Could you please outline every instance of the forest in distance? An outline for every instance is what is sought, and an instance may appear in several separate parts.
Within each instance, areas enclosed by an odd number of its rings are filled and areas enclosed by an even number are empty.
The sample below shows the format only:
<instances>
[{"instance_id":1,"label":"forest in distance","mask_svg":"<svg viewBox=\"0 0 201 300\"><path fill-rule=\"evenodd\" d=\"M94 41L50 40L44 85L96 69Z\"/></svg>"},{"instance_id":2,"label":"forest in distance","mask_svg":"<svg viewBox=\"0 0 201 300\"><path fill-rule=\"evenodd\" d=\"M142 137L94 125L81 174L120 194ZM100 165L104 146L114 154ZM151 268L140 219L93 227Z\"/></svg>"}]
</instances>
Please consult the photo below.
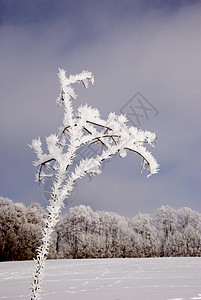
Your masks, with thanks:
<instances>
[{"instance_id":1,"label":"forest in distance","mask_svg":"<svg viewBox=\"0 0 201 300\"><path fill-rule=\"evenodd\" d=\"M163 206L157 210L155 217L153 218L148 214L139 214L131 218L124 217L112 212L98 211L94 212L89 206L79 206L71 207L68 214L61 216L52 237L52 243L48 257L49 259L108 258L121 258L160 257L193 256L201 256L201 214L187 207L182 208L177 210L169 206ZM35 258L37 249L40 244L42 235L42 229L44 222L45 212L39 203L34 203L27 207L21 203L14 203L10 200L6 198L0 197L0 261L27 260Z\"/></svg>"}]
</instances>

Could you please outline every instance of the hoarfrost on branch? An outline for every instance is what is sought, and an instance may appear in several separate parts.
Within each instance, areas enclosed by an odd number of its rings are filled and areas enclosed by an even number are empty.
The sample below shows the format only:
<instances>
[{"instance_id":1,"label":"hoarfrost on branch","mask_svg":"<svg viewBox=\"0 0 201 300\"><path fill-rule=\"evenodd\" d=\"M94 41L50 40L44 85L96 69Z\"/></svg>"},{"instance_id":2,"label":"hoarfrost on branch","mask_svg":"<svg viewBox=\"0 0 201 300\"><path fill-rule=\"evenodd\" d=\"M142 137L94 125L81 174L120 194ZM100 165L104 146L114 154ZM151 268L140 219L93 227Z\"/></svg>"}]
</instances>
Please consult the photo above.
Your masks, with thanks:
<instances>
[{"instance_id":1,"label":"hoarfrost on branch","mask_svg":"<svg viewBox=\"0 0 201 300\"><path fill-rule=\"evenodd\" d=\"M38 169L36 176L37 181L43 182L45 178L55 175L54 179L51 197L49 201L41 245L38 250L36 261L36 268L33 281L31 299L40 299L40 288L44 267L51 241L51 235L58 220L59 213L64 205L64 201L70 194L77 179L83 177L87 174L91 176L101 173L100 167L102 162L114 155L118 155L124 158L130 150L140 155L142 159L142 164L141 173L144 169L148 169L148 177L158 172L158 164L156 160L146 148L147 145L154 146L155 134L148 131L143 131L135 127L130 127L126 124L128 120L124 114L119 116L111 112L106 120L101 119L99 111L87 105L81 105L75 113L71 102L77 98L77 96L72 85L76 83L82 83L86 89L90 84L94 84L94 77L91 72L85 71L79 74L67 77L66 73L63 69L59 69L60 93L56 103L64 108L64 114L63 123L59 130L59 134L52 134L46 138L46 142L48 153L43 153L41 138L34 139L30 146L37 155L37 160L33 163ZM101 154L97 154L96 157L86 158L78 162L74 169L69 171L69 167L73 165L77 152L82 146L95 144L102 149Z\"/></svg>"}]
</instances>

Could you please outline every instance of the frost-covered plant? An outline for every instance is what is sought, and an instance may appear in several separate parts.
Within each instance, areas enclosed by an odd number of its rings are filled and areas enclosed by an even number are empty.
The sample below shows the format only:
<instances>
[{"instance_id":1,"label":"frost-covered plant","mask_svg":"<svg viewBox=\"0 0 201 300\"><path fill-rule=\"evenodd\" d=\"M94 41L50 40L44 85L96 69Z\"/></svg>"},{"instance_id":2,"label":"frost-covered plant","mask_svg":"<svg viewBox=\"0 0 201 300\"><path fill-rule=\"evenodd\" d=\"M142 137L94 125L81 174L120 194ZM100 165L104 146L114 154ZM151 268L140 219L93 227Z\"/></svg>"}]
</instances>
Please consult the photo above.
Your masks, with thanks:
<instances>
[{"instance_id":1,"label":"frost-covered plant","mask_svg":"<svg viewBox=\"0 0 201 300\"><path fill-rule=\"evenodd\" d=\"M36 266L32 287L31 300L40 298L39 292L45 263L51 242L51 236L58 221L58 217L61 210L64 205L65 198L69 196L77 179L88 175L92 176L101 173L100 167L102 162L114 155L118 155L123 158L127 155L128 151L132 151L138 154L142 157L142 167L141 171L146 168L149 172L148 176L158 172L158 165L155 159L150 152L145 149L145 144L153 146L155 138L155 134L148 131L142 131L135 127L128 127L126 124L127 120L124 115L117 115L111 112L106 120L101 119L99 111L87 105L79 107L76 113L73 111L72 102L77 96L72 86L75 83L82 83L86 89L90 83L94 84L94 78L91 72L85 71L74 76L66 77L66 73L63 69L59 69L59 76L61 88L59 97L57 100L58 105L64 107L64 114L63 123L58 134L52 134L46 138L48 154L43 152L42 145L40 138L33 140L30 146L36 153L38 159L33 163L39 169L36 176L37 180L43 182L45 178L49 177L54 175L52 193L47 207L47 211L41 244L37 251ZM91 145L92 143L101 146L102 152L95 157L83 159L78 162L74 168L72 168L77 150L86 145Z\"/></svg>"}]
</instances>

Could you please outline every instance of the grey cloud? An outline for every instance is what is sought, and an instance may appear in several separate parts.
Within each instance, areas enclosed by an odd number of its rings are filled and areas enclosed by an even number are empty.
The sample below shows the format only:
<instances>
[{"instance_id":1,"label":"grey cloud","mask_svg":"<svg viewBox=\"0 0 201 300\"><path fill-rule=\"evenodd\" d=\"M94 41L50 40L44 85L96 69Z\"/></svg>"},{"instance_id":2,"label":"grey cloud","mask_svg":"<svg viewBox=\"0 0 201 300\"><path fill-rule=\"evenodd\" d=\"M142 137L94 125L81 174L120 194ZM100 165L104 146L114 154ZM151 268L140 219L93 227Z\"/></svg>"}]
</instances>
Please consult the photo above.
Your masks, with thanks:
<instances>
[{"instance_id":1,"label":"grey cloud","mask_svg":"<svg viewBox=\"0 0 201 300\"><path fill-rule=\"evenodd\" d=\"M3 25L0 29L2 42L0 47L1 109L0 127L1 143L1 167L3 174L0 185L2 196L10 195L13 200L31 202L35 199L44 203L37 184L33 182L35 170L30 164L34 157L27 145L34 137L47 135L56 131L62 119L62 111L56 107L55 100L60 90L56 73L58 67L63 67L73 74L87 68L95 74L95 86L85 91L79 87L78 99L74 102L75 107L86 101L91 105L98 108L105 118L110 111L118 111L138 90L159 110L159 116L142 121L142 128L156 132L158 137L157 144L153 152L161 165L161 172L147 180L145 175L139 176L140 160L131 156L122 161L116 160L104 168L103 174L89 183L85 180L79 183L79 195L74 203L89 203L97 209L113 210L123 214L132 215L140 211L149 213L163 204L168 204L177 207L188 206L201 211L200 200L201 158L200 153L201 140L199 134L200 126L201 90L200 86L201 64L200 60L201 40L199 29L201 25L200 16L201 7L199 3L190 4L186 1L175 10L167 11L164 3L149 7L139 8L139 1L134 4L141 13L134 19L126 12L118 10L109 20L110 10L104 11L104 3L98 16L87 7L84 20L89 17L86 30L78 20L79 14L75 16L76 22L57 16L48 26L41 23L36 26L22 26ZM90 26L94 27L90 34ZM94 12L99 10L95 7Z\"/></svg>"}]
</instances>

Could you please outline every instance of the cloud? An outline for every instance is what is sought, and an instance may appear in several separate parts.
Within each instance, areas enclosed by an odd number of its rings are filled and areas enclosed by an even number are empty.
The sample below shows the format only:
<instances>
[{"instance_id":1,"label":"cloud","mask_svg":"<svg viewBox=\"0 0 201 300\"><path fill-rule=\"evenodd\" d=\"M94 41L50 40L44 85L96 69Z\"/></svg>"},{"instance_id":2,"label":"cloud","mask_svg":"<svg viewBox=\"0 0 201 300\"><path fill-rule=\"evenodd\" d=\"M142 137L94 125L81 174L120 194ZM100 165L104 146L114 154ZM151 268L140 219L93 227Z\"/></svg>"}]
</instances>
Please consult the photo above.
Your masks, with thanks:
<instances>
[{"instance_id":1,"label":"cloud","mask_svg":"<svg viewBox=\"0 0 201 300\"><path fill-rule=\"evenodd\" d=\"M165 1L152 1L150 5L146 5L146 1L126 1L117 5L114 1L100 3L96 5L88 0L86 6L80 3L76 5L70 1L65 5L66 1L58 1L47 14L45 19L45 6L42 6L40 14L37 6L23 6L23 14L13 12L9 15L10 0L1 19L0 35L3 42L0 46L1 108L0 116L1 156L1 167L3 174L0 187L3 196L8 196L15 200L20 201L30 197L29 201L34 201L38 188L34 181L34 170L31 164L34 157L27 145L34 137L47 135L56 131L62 119L62 110L56 107L55 100L59 92L59 86L56 74L58 67L62 67L72 74L87 69L95 74L95 85L86 91L78 87L79 96L75 103L75 108L86 101L91 105L98 108L104 118L111 111L118 112L138 90L160 111L157 117L150 116L147 120L142 118L142 128L156 132L158 138L156 147L153 152L161 165L161 172L147 180L145 176L139 176L140 160L131 156L122 161L116 160L104 168L103 174L89 183L85 180L79 184L79 193L78 202L94 203L96 209L114 210L126 215L134 214L141 211L149 213L163 204L170 204L177 207L186 205L201 211L200 201L201 159L200 151L201 141L199 133L200 128L201 90L200 86L201 70L200 52L201 48L201 38L199 33L201 4L195 1L189 6L189 1L185 1L176 7L172 4L167 6Z\"/></svg>"}]
</instances>

